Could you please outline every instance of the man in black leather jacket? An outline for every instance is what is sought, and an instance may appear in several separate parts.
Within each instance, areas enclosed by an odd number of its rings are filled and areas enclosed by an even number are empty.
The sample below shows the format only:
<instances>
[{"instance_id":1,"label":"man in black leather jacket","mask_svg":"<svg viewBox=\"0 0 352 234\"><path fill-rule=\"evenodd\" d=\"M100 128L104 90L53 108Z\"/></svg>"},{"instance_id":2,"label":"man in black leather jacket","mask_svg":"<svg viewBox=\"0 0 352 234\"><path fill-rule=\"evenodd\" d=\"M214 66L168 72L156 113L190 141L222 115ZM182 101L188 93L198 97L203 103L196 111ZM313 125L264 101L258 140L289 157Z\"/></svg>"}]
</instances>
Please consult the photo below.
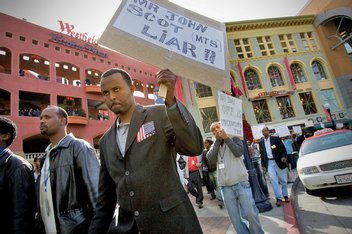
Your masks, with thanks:
<instances>
[{"instance_id":1,"label":"man in black leather jacket","mask_svg":"<svg viewBox=\"0 0 352 234\"><path fill-rule=\"evenodd\" d=\"M46 157L42 168L40 184L40 210L46 233L87 233L96 203L98 194L99 164L93 148L86 141L76 138L71 134L67 134L68 115L64 109L56 106L48 106L42 113L40 117L40 130L41 134L49 137L51 143L46 150Z\"/></svg>"},{"instance_id":2,"label":"man in black leather jacket","mask_svg":"<svg viewBox=\"0 0 352 234\"><path fill-rule=\"evenodd\" d=\"M14 154L9 148L16 136L17 127L11 120L0 116L0 233L31 233L35 215L35 202L34 179L31 164L21 157Z\"/></svg>"}]
</instances>

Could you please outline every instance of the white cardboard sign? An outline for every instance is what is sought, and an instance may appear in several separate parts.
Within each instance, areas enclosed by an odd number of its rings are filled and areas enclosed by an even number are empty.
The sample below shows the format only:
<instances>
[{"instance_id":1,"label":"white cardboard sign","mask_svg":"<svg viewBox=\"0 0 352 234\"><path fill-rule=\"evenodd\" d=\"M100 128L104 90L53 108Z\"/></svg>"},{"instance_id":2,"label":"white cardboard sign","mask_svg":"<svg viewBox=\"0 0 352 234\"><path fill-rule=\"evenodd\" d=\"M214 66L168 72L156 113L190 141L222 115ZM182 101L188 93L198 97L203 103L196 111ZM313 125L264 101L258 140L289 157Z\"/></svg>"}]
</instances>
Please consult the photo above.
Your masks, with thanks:
<instances>
[{"instance_id":1,"label":"white cardboard sign","mask_svg":"<svg viewBox=\"0 0 352 234\"><path fill-rule=\"evenodd\" d=\"M253 138L257 140L260 139L262 138L260 137L263 137L262 133L262 129L266 126L264 125L254 125L256 126L251 126L252 134L253 134Z\"/></svg>"},{"instance_id":2,"label":"white cardboard sign","mask_svg":"<svg viewBox=\"0 0 352 234\"><path fill-rule=\"evenodd\" d=\"M285 125L280 125L282 126L275 127L275 131L279 136L280 137L290 136L291 135L289 130L287 126Z\"/></svg>"},{"instance_id":3,"label":"white cardboard sign","mask_svg":"<svg viewBox=\"0 0 352 234\"><path fill-rule=\"evenodd\" d=\"M302 131L301 126L292 126L293 132L297 134L302 134Z\"/></svg>"},{"instance_id":4,"label":"white cardboard sign","mask_svg":"<svg viewBox=\"0 0 352 234\"><path fill-rule=\"evenodd\" d=\"M223 128L228 135L243 137L243 133L242 110L242 101L239 99L226 94L220 91L218 91L218 103L220 116L220 120L222 128Z\"/></svg>"},{"instance_id":5,"label":"white cardboard sign","mask_svg":"<svg viewBox=\"0 0 352 234\"><path fill-rule=\"evenodd\" d=\"M226 91L230 91L229 59L227 42L226 29L224 24L205 17L181 7L166 0L152 1L123 0L98 42L105 46L142 61L163 69L168 68L177 74L186 78L194 80L200 83Z\"/></svg>"}]
</instances>

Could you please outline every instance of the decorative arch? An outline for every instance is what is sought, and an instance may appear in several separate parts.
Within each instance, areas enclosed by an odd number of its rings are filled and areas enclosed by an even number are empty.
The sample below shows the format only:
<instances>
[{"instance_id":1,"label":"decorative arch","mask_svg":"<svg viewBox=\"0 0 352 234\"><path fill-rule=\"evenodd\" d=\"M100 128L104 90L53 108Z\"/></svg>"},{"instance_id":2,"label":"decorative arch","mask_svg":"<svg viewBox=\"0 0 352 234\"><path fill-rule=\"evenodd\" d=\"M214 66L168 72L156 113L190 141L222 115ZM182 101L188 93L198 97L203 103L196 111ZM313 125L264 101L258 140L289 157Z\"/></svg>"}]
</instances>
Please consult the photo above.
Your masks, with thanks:
<instances>
[{"instance_id":1,"label":"decorative arch","mask_svg":"<svg viewBox=\"0 0 352 234\"><path fill-rule=\"evenodd\" d=\"M323 12L315 17L314 24L316 28L322 25L327 25L331 24L336 26L336 31L331 33L330 35L326 35L327 38L333 41L334 45L331 48L331 50L334 50L341 46L345 46L346 52L351 54L352 46L352 8L344 7L332 9Z\"/></svg>"},{"instance_id":2,"label":"decorative arch","mask_svg":"<svg viewBox=\"0 0 352 234\"><path fill-rule=\"evenodd\" d=\"M23 53L19 55L19 76L27 77L30 78L34 78L49 81L50 75L50 66L49 68L50 63L49 60L42 56L37 54Z\"/></svg>"}]
</instances>

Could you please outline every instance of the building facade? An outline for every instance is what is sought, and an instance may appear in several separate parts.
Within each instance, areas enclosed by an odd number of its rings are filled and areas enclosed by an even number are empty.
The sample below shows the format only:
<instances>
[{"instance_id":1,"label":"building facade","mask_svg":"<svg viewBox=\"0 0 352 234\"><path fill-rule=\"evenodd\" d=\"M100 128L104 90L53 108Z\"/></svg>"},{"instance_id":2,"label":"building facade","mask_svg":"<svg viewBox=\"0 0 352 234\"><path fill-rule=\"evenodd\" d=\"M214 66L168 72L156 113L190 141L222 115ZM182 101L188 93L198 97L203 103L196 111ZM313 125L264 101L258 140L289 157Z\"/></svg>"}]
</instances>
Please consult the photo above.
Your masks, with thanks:
<instances>
[{"instance_id":1,"label":"building facade","mask_svg":"<svg viewBox=\"0 0 352 234\"><path fill-rule=\"evenodd\" d=\"M352 64L351 66L352 58L352 1L336 0L326 0L322 1L316 0L310 0L306 6L299 14L302 15L312 14L316 16L313 23L321 43L322 48L325 53L335 79L334 82L339 89L344 105L346 108L349 120L352 118Z\"/></svg>"},{"instance_id":2,"label":"building facade","mask_svg":"<svg viewBox=\"0 0 352 234\"><path fill-rule=\"evenodd\" d=\"M348 122L350 113L343 92L336 82L336 76L330 64L329 59L320 40L314 24L315 15L301 16L226 23L227 34L230 59L230 72L236 87L242 93L240 97L242 99L244 116L251 125L265 125L271 128L282 125L307 127L318 125L322 122L328 125L324 104L329 105L332 117L336 122ZM217 91L201 84L196 84L197 100L203 120L203 126L209 126L209 123L218 119L216 95ZM204 128L206 134L210 128Z\"/></svg>"},{"instance_id":3,"label":"building facade","mask_svg":"<svg viewBox=\"0 0 352 234\"><path fill-rule=\"evenodd\" d=\"M68 132L72 132L76 137L85 139L97 148L100 137L108 129L115 119L114 113L108 110L103 101L99 86L100 76L105 70L114 67L122 68L131 74L134 79L136 101L142 105L154 104L154 89L157 83L156 76L157 68L140 62L128 57L95 44L86 39L76 38L53 31L4 14L0 13L0 114L12 119L18 125L18 135L11 148L19 154L43 152L49 141L41 135L39 129L40 121L39 117L42 110L49 105L58 105L66 109L69 115Z\"/></svg>"}]
</instances>

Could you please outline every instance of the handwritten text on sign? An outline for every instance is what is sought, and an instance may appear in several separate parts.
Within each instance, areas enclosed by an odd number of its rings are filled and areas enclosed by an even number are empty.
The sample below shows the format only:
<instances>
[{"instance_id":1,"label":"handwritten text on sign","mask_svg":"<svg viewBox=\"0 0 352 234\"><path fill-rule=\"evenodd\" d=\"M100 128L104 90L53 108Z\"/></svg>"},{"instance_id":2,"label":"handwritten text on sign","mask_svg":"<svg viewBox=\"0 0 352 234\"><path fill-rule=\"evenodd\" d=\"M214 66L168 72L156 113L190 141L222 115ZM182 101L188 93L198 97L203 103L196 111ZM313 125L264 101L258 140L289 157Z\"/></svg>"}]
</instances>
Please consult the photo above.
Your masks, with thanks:
<instances>
[{"instance_id":1,"label":"handwritten text on sign","mask_svg":"<svg viewBox=\"0 0 352 234\"><path fill-rule=\"evenodd\" d=\"M223 32L196 21L173 12L154 3L149 1L127 0L126 4L117 18L113 26L137 37L163 48L197 61L214 67L225 71Z\"/></svg>"},{"instance_id":2,"label":"handwritten text on sign","mask_svg":"<svg viewBox=\"0 0 352 234\"><path fill-rule=\"evenodd\" d=\"M221 125L224 129L227 134L232 135L239 136L243 137L243 132L242 111L242 101L239 99L223 93L220 90L218 93L218 102L219 106L220 118Z\"/></svg>"}]
</instances>

